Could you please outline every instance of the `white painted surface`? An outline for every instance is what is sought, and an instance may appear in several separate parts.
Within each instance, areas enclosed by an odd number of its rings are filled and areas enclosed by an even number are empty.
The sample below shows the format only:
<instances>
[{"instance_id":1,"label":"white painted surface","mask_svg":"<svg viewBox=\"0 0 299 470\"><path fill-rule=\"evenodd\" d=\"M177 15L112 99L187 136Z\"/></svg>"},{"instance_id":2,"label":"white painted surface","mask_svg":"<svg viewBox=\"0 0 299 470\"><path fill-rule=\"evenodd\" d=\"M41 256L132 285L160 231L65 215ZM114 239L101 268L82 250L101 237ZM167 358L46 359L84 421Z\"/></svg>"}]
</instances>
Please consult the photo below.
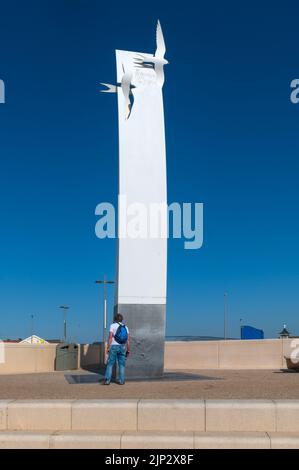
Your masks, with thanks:
<instances>
[{"instance_id":1,"label":"white painted surface","mask_svg":"<svg viewBox=\"0 0 299 470\"><path fill-rule=\"evenodd\" d=\"M31 344L50 344L45 340L36 335L33 335L19 342L22 344L26 343Z\"/></svg>"},{"instance_id":2,"label":"white painted surface","mask_svg":"<svg viewBox=\"0 0 299 470\"><path fill-rule=\"evenodd\" d=\"M117 89L119 120L119 194L127 196L127 204L138 203L145 204L148 209L151 203L166 203L167 199L166 188L166 159L163 102L161 87L157 84L154 69L134 69L133 60L136 53L116 50L117 68L117 81L121 82L124 67L126 74L129 69L133 72L132 84L136 86L133 91L134 101L130 117L125 119L126 108L124 95L121 88ZM146 238L141 239L119 238L118 243L118 285L116 295L116 303L121 304L166 304L167 243L167 238L161 238L151 239L148 234ZM123 211L119 210L118 219L118 227L123 223L125 215Z\"/></svg>"}]
</instances>

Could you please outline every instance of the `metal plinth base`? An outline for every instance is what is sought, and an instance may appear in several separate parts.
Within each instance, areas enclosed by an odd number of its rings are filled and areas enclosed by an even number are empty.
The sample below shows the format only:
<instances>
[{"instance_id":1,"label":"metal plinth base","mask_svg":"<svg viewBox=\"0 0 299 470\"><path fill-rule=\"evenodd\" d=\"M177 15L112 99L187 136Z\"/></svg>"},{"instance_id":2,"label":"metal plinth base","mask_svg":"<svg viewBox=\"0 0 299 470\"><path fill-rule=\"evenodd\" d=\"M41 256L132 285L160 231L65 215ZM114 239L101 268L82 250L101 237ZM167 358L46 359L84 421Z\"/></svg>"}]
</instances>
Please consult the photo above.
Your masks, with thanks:
<instances>
[{"instance_id":1,"label":"metal plinth base","mask_svg":"<svg viewBox=\"0 0 299 470\"><path fill-rule=\"evenodd\" d=\"M121 313L124 318L124 322L128 327L130 331L131 341L131 352L126 362L126 377L131 378L147 378L162 377L164 370L164 354L165 332L166 305L156 304L120 304L115 306L115 313Z\"/></svg>"}]
</instances>

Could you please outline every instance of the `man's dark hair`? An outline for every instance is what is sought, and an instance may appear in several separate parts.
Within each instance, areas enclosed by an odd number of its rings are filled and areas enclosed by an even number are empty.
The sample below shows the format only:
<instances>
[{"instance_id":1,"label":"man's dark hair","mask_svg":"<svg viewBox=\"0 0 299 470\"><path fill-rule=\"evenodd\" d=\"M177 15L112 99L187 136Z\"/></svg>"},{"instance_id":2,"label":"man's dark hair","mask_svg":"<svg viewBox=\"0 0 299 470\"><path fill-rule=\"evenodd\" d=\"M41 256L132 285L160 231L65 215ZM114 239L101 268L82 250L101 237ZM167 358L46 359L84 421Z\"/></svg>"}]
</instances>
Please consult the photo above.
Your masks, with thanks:
<instances>
[{"instance_id":1,"label":"man's dark hair","mask_svg":"<svg viewBox=\"0 0 299 470\"><path fill-rule=\"evenodd\" d=\"M115 316L115 322L117 322L121 323L123 320L123 316L119 313L118 312Z\"/></svg>"}]
</instances>

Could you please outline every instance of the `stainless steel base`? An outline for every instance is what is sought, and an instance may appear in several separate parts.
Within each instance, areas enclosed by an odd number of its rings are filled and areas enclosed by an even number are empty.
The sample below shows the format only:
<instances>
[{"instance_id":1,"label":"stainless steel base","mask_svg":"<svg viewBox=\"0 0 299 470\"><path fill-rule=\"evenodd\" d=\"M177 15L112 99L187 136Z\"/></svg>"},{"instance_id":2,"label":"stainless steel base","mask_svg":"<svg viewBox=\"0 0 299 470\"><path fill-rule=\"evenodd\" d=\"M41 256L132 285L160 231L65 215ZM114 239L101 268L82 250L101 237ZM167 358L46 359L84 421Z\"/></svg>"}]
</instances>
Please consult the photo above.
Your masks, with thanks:
<instances>
[{"instance_id":1,"label":"stainless steel base","mask_svg":"<svg viewBox=\"0 0 299 470\"><path fill-rule=\"evenodd\" d=\"M164 354L165 332L166 305L156 304L120 304L115 306L115 313L121 313L124 318L124 322L129 328L131 339L131 353L126 362L126 376L129 378L143 378L162 377L164 369Z\"/></svg>"}]
</instances>

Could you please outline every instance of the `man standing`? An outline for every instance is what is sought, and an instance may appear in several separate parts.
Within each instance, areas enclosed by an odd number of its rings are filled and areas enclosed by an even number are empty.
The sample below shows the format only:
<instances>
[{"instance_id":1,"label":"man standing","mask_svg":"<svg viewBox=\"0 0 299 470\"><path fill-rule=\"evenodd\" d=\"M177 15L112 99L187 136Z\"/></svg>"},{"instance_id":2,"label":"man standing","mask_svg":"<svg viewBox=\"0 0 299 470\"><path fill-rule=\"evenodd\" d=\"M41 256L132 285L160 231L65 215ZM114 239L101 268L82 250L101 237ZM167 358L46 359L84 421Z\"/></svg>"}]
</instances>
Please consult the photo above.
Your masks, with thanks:
<instances>
[{"instance_id":1,"label":"man standing","mask_svg":"<svg viewBox=\"0 0 299 470\"><path fill-rule=\"evenodd\" d=\"M107 349L108 359L106 368L104 385L109 385L111 380L112 375L113 367L117 360L118 365L119 375L119 384L122 385L125 383L125 364L126 358L130 352L130 336L128 327L123 323L123 317L119 312L115 317L114 322L111 324L109 334Z\"/></svg>"}]
</instances>

